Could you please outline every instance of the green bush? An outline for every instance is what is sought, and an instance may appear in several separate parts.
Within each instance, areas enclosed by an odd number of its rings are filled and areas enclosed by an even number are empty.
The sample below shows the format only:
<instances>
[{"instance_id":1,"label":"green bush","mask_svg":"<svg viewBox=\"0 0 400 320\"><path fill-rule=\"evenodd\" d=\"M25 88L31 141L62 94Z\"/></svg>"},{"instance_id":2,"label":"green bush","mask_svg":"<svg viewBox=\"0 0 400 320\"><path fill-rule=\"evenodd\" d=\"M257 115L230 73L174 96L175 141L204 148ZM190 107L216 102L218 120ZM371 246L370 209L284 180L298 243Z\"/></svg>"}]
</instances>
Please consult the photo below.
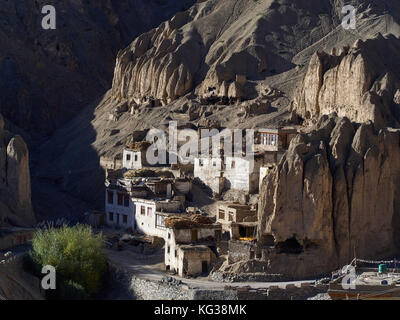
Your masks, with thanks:
<instances>
[{"instance_id":1,"label":"green bush","mask_svg":"<svg viewBox=\"0 0 400 320\"><path fill-rule=\"evenodd\" d=\"M34 234L33 241L33 248L31 255L34 262L41 266L50 265L56 268L57 284L61 283L61 288L57 289L58 293L61 297L67 296L72 292L81 292L82 287L87 295L91 295L100 289L102 280L107 268L107 260L105 252L101 249L103 248L102 234L94 235L90 226L79 225L71 227L65 226L59 229L52 228L38 231Z\"/></svg>"}]
</instances>

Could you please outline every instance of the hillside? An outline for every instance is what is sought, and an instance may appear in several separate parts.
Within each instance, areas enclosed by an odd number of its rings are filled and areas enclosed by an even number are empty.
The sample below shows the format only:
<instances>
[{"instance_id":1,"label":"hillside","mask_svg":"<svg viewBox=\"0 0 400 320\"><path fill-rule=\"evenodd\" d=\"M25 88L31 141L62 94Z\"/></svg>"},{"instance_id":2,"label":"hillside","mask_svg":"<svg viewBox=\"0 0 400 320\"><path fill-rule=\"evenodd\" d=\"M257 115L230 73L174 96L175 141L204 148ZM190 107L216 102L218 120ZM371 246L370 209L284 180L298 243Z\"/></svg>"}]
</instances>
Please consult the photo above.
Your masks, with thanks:
<instances>
[{"instance_id":1,"label":"hillside","mask_svg":"<svg viewBox=\"0 0 400 320\"><path fill-rule=\"evenodd\" d=\"M177 12L186 8L193 4L195 0L181 1L161 1L157 0L145 1L123 0L91 1L42 1L21 0L17 1L3 1L0 10L0 82L0 111L6 119L11 121L23 131L25 135L35 137L50 134L61 125L75 116L80 110L109 89L116 55L118 50L128 45L131 40L142 33L151 29ZM41 12L42 6L54 3L57 11L57 30L43 30L41 26L43 16Z\"/></svg>"}]
</instances>

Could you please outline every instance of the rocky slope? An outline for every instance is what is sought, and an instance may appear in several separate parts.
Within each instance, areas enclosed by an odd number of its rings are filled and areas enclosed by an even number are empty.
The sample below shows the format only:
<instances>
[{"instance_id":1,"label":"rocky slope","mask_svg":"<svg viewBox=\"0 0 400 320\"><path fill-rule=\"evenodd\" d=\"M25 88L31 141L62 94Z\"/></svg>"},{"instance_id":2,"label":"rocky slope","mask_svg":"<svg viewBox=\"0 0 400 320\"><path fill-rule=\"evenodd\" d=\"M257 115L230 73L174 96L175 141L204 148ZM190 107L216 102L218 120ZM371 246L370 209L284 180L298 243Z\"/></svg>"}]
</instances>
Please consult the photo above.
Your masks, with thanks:
<instances>
[{"instance_id":1,"label":"rocky slope","mask_svg":"<svg viewBox=\"0 0 400 320\"><path fill-rule=\"evenodd\" d=\"M220 127L237 128L252 128L288 122L288 106L305 120L304 125L316 125L296 138L282 161L265 180L260 194L259 213L259 242L265 244L261 261L244 262L239 272L260 271L267 273L281 273L295 277L310 277L330 271L350 261L356 252L358 257L381 258L398 253L398 177L399 133L398 128L398 83L399 66L397 60L400 30L398 23L400 4L392 3L389 8L378 1L352 1L358 8L357 31L347 31L340 26L341 1L222 1L202 1L151 31L140 36L128 47L118 54L112 89L101 99L93 103L42 145L34 158L34 189L35 209L43 216L82 214L87 208L104 205L104 173L99 167L99 156L115 157L134 130L146 130L154 126L165 127L169 120L179 120L180 125L199 125L203 123L217 123ZM238 99L264 97L268 86L281 90L280 99L272 99L266 111L244 117ZM211 95L229 98L210 100L206 98ZM328 116L333 110L338 114Z\"/></svg>"},{"instance_id":2,"label":"rocky slope","mask_svg":"<svg viewBox=\"0 0 400 320\"><path fill-rule=\"evenodd\" d=\"M41 133L50 133L56 128L70 119L79 111L110 88L115 58L118 51L140 34L156 26L161 22L169 18L178 11L184 10L194 3L194 0L175 1L165 1L153 0L149 1L121 0L89 1L77 0L56 1L32 0L21 0L17 1L3 1L0 10L0 85L0 113L30 134ZM40 25L44 15L41 14L42 6L54 3L57 13L57 30L43 30Z\"/></svg>"},{"instance_id":3,"label":"rocky slope","mask_svg":"<svg viewBox=\"0 0 400 320\"><path fill-rule=\"evenodd\" d=\"M213 92L216 96L239 98L248 98L256 95L256 81L263 79L272 74L284 72L295 67L291 59L294 55L321 38L338 23L338 12L331 1L315 1L311 4L304 1L271 0L259 2L251 0L228 0L224 1L211 0L200 2L187 11L175 15L173 19L140 36L127 48L118 54L113 84L113 95L119 99L128 99L140 104L144 98L152 97L161 101L164 105L196 89L196 93L201 96L206 96ZM318 16L324 14L330 17L325 19Z\"/></svg>"},{"instance_id":4,"label":"rocky slope","mask_svg":"<svg viewBox=\"0 0 400 320\"><path fill-rule=\"evenodd\" d=\"M35 217L32 206L31 199L31 182L29 164L29 152L27 146L22 138L16 134L16 136L4 129L4 120L0 114L0 226L31 226L35 224Z\"/></svg>"},{"instance_id":5,"label":"rocky slope","mask_svg":"<svg viewBox=\"0 0 400 320\"><path fill-rule=\"evenodd\" d=\"M340 25L342 1L285 1L281 0L257 2L248 0L240 1L229 0L223 1L199 1L186 12L181 12L155 29L138 37L132 44L118 54L112 89L102 98L90 105L39 147L33 156L34 197L35 211L48 215L67 214L74 212L78 215L96 204L100 210L103 204L103 185L104 173L99 167L99 156L113 157L121 152L121 147L129 138L134 130L147 130L154 126L165 127L170 119L177 120L181 126L212 124L230 128L245 128L264 127L274 123L286 123L290 115L286 108L293 99L297 88L307 71L306 67L314 53L319 50L329 52L333 49L351 45L358 39L368 39L379 33L392 33L398 36L400 31L396 22L398 9L396 3L389 15L379 1L352 1L359 9L357 31L346 31ZM210 94L219 95L224 82L230 86L235 83L237 75L240 82L246 77L245 92L251 99L256 95L263 97L271 90L265 88L273 87L282 93L275 97L268 97L271 107L246 116L246 106L224 99L203 99ZM179 85L185 77L179 75L183 69L192 80L191 88ZM259 98L245 103L251 106L264 99ZM265 63L267 68L257 68ZM259 49L266 55L261 57ZM50 203L54 197L54 206ZM170 102L166 107L161 105ZM219 74L224 76L218 80ZM206 88L206 95L202 89Z\"/></svg>"}]
</instances>

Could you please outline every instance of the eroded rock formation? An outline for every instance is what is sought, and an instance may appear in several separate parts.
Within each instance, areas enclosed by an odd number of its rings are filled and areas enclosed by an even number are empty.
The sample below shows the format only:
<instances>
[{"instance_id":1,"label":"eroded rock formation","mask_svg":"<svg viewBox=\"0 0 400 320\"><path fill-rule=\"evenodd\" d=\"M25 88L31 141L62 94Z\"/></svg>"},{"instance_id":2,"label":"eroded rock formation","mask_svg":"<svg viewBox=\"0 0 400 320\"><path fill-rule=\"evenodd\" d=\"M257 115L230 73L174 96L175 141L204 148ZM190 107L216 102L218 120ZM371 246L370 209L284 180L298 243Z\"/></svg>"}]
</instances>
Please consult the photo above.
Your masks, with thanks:
<instances>
[{"instance_id":1,"label":"eroded rock formation","mask_svg":"<svg viewBox=\"0 0 400 320\"><path fill-rule=\"evenodd\" d=\"M399 253L400 247L398 232L400 225L400 161L400 130L388 128L377 129L372 122L359 125L352 123L346 118L340 118L335 115L321 117L316 126L297 136L291 143L288 151L280 162L264 180L260 194L259 217L259 241L269 246L263 257L267 265L267 273L281 273L296 278L313 276L331 271L351 261L354 256L373 259L394 256Z\"/></svg>"},{"instance_id":2,"label":"eroded rock formation","mask_svg":"<svg viewBox=\"0 0 400 320\"><path fill-rule=\"evenodd\" d=\"M31 226L36 223L31 201L31 188L29 162L29 152L27 146L24 141L19 135L15 136L4 129L4 120L0 114L0 225Z\"/></svg>"},{"instance_id":3,"label":"eroded rock formation","mask_svg":"<svg viewBox=\"0 0 400 320\"><path fill-rule=\"evenodd\" d=\"M199 2L186 12L179 12L169 21L163 23L157 28L140 36L127 48L119 53L114 74L113 94L116 99L122 100L127 99L142 103L151 97L159 100L166 104L194 90L201 97L212 95L234 99L255 98L255 82L277 72L282 72L294 67L289 57L308 45L321 33L321 21L309 18L308 12L322 12L333 4L328 1L321 1L311 8L303 3L276 0L258 2L251 0L240 1L236 0L227 0L223 1L209 0ZM334 25L327 23L323 29L327 30ZM284 45L287 41L291 43L291 48ZM315 31L311 36L307 28ZM303 17L308 23L302 22Z\"/></svg>"},{"instance_id":4,"label":"eroded rock formation","mask_svg":"<svg viewBox=\"0 0 400 320\"><path fill-rule=\"evenodd\" d=\"M307 73L302 84L298 89L292 107L295 112L304 119L317 119L321 115L337 112L339 116L346 117L355 122L373 121L377 127L390 126L399 127L399 105L397 99L400 86L400 63L397 58L400 54L400 39L391 35L385 38L379 34L376 38L363 41L358 39L352 47L343 48L337 53L335 49L331 54L323 52L316 52L311 59Z\"/></svg>"}]
</instances>

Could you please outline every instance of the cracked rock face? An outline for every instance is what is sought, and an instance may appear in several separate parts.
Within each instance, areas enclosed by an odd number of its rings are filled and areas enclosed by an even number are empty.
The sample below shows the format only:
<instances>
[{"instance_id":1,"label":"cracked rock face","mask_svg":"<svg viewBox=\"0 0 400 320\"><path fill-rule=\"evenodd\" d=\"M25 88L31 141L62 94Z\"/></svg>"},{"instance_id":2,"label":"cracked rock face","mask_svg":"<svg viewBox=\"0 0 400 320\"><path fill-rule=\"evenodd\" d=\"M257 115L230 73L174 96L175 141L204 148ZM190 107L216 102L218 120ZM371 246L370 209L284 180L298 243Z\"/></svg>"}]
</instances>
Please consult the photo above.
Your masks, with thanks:
<instances>
[{"instance_id":1,"label":"cracked rock face","mask_svg":"<svg viewBox=\"0 0 400 320\"><path fill-rule=\"evenodd\" d=\"M399 252L400 246L398 231L400 224L400 161L400 130L388 128L378 129L371 123L353 124L346 118L324 115L315 126L293 139L288 151L279 164L264 180L260 194L259 213L259 240L274 239L275 250L264 256L270 273L282 273L297 278L314 276L330 272L350 262L356 253L357 257L377 259L389 257ZM294 241L299 250L291 251Z\"/></svg>"},{"instance_id":2,"label":"cracked rock face","mask_svg":"<svg viewBox=\"0 0 400 320\"><path fill-rule=\"evenodd\" d=\"M344 48L337 52L330 54L323 52L316 52L310 61L307 73L302 84L297 91L292 107L295 112L305 120L316 119L320 116L335 112L342 117L347 117L352 121L360 123L369 121L373 121L377 127L392 126L399 127L399 115L398 92L400 85L399 75L400 71L400 62L396 58L400 53L400 40L392 35L387 38L379 35L375 38L364 41L360 40L356 41L352 47Z\"/></svg>"},{"instance_id":3,"label":"cracked rock face","mask_svg":"<svg viewBox=\"0 0 400 320\"><path fill-rule=\"evenodd\" d=\"M34 225L36 221L31 202L31 187L29 163L29 152L27 146L24 141L20 136L14 136L9 132L4 130L4 120L0 114L0 135L1 139L0 144L0 225L26 226L30 226Z\"/></svg>"},{"instance_id":4,"label":"cracked rock face","mask_svg":"<svg viewBox=\"0 0 400 320\"><path fill-rule=\"evenodd\" d=\"M164 105L192 91L203 98L212 95L239 99L252 98L256 95L254 82L264 78L272 72L283 72L295 67L288 56L293 56L312 42L314 37L319 34L318 28L321 22L310 18L309 12L317 14L333 4L329 1L321 1L310 7L305 3L276 0L258 2L251 0L200 1L186 12L180 12L157 28L140 36L127 48L119 53L116 64L113 85L113 97L119 100L133 100L138 104L143 103L143 99L153 98L161 101ZM292 48L283 48L283 39L293 44ZM310 35L309 29L315 28L315 34ZM334 23L325 25L327 31Z\"/></svg>"}]
</instances>

